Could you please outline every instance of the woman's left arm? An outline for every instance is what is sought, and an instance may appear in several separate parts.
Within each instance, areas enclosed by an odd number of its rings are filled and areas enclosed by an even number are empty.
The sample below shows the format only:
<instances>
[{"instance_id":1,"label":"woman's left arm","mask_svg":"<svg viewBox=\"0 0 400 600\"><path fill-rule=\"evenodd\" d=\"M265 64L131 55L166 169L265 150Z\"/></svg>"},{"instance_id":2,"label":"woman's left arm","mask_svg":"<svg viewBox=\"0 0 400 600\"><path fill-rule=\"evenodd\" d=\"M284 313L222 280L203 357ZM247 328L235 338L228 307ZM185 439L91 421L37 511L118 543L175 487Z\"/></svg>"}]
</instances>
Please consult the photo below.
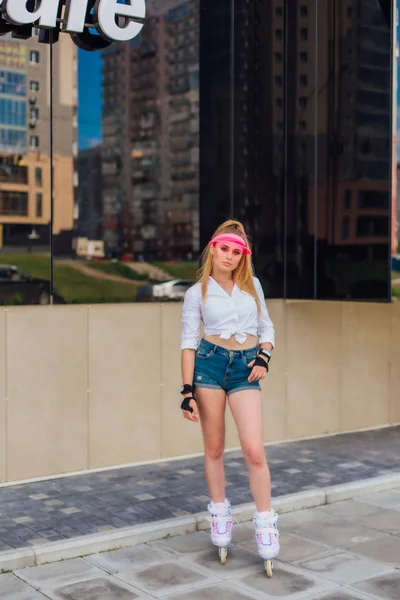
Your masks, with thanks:
<instances>
[{"instance_id":1,"label":"woman's left arm","mask_svg":"<svg viewBox=\"0 0 400 600\"><path fill-rule=\"evenodd\" d=\"M260 347L270 351L274 350L275 344L275 332L274 327L268 311L265 298L260 281L256 277L255 282L256 290L259 298L261 309L258 316L258 335Z\"/></svg>"},{"instance_id":2,"label":"woman's left arm","mask_svg":"<svg viewBox=\"0 0 400 600\"><path fill-rule=\"evenodd\" d=\"M255 278L255 285L260 304L261 309L258 314L258 329L257 333L259 340L259 347L266 350L271 353L275 345L274 327L269 315L264 295L261 284L257 278ZM264 378L268 371L268 357L259 354L248 366L252 369L247 381L257 381Z\"/></svg>"}]
</instances>

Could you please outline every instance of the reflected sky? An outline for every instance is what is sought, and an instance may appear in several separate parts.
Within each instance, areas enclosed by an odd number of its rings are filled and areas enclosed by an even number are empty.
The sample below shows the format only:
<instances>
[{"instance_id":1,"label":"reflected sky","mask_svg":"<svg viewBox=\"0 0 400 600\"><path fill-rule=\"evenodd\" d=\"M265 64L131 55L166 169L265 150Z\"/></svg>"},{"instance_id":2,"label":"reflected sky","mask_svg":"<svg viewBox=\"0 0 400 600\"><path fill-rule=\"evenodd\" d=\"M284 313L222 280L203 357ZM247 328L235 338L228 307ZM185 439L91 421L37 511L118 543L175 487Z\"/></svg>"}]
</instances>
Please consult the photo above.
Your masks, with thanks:
<instances>
[{"instance_id":1,"label":"reflected sky","mask_svg":"<svg viewBox=\"0 0 400 600\"><path fill-rule=\"evenodd\" d=\"M79 104L78 115L78 140L79 150L81 150L95 146L101 141L101 108L102 104L101 81L101 52L90 52L79 50L78 59L78 100Z\"/></svg>"}]
</instances>

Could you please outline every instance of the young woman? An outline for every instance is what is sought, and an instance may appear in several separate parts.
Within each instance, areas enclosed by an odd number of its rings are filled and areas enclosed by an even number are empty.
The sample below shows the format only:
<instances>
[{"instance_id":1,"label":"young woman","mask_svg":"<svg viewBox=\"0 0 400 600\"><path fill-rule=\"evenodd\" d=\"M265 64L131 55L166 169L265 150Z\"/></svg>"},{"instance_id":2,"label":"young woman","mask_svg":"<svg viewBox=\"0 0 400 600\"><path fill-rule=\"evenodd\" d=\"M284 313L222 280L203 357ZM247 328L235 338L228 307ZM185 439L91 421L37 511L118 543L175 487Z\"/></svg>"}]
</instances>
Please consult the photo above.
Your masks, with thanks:
<instances>
[{"instance_id":1,"label":"young woman","mask_svg":"<svg viewBox=\"0 0 400 600\"><path fill-rule=\"evenodd\" d=\"M216 231L203 254L199 281L186 292L183 305L182 320L183 324L181 365L183 386L181 392L184 397L181 407L185 418L196 423L200 419L204 443L206 478L211 498L208 510L210 514L212 543L219 547L221 562L226 561L226 548L231 541L232 525L231 505L225 493L224 459L226 398L236 424L243 453L248 468L251 491L256 507L253 521L259 554L265 560L268 575L272 576L271 559L279 554L279 536L277 526L277 515L271 507L271 481L263 445L261 392L259 382L266 377L274 344L274 326L269 316L260 282L253 274L250 245L241 222L229 220L222 224ZM204 328L204 337L200 340L201 324Z\"/></svg>"}]
</instances>

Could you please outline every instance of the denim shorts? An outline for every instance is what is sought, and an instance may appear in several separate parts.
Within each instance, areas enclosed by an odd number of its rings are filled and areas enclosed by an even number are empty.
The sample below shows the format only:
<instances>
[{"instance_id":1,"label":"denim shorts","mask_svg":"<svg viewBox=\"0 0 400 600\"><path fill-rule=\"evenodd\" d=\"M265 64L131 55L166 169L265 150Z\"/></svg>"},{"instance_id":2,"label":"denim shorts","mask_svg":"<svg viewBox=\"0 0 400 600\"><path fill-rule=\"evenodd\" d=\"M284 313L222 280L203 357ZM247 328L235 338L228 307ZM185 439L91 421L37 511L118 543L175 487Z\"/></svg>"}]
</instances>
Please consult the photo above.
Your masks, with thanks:
<instances>
[{"instance_id":1,"label":"denim shorts","mask_svg":"<svg viewBox=\"0 0 400 600\"><path fill-rule=\"evenodd\" d=\"M203 339L200 344L196 352L194 376L194 386L217 389L223 389L228 395L238 391L250 389L261 390L260 385L258 381L249 382L248 380L251 370L247 364L256 358L258 347L254 347L246 350L242 350L232 351L211 343Z\"/></svg>"}]
</instances>

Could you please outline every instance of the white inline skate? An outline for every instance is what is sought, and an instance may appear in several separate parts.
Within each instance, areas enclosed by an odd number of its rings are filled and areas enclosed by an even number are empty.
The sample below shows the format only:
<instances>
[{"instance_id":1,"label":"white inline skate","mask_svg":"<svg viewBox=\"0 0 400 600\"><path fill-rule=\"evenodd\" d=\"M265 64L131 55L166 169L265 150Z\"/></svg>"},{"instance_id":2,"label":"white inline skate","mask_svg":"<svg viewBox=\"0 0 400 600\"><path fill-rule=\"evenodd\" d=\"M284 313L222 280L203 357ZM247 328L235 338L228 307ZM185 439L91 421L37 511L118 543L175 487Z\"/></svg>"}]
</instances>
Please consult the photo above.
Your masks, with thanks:
<instances>
[{"instance_id":1,"label":"white inline skate","mask_svg":"<svg viewBox=\"0 0 400 600\"><path fill-rule=\"evenodd\" d=\"M230 545L232 537L232 521L231 506L228 500L227 499L222 503L215 503L211 501L207 508L210 516L209 519L211 526L211 540L214 545L218 547L218 551L220 560L223 565L226 563L228 546Z\"/></svg>"},{"instance_id":2,"label":"white inline skate","mask_svg":"<svg viewBox=\"0 0 400 600\"><path fill-rule=\"evenodd\" d=\"M277 526L278 516L273 509L272 511L259 513L255 512L253 519L253 521L255 528L255 534L259 556L265 561L265 569L268 577L272 577L273 571L272 572L273 566L272 559L279 554L279 534Z\"/></svg>"}]
</instances>

